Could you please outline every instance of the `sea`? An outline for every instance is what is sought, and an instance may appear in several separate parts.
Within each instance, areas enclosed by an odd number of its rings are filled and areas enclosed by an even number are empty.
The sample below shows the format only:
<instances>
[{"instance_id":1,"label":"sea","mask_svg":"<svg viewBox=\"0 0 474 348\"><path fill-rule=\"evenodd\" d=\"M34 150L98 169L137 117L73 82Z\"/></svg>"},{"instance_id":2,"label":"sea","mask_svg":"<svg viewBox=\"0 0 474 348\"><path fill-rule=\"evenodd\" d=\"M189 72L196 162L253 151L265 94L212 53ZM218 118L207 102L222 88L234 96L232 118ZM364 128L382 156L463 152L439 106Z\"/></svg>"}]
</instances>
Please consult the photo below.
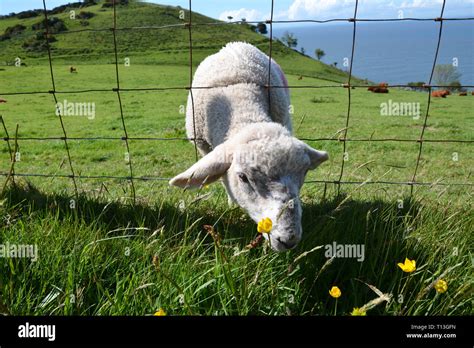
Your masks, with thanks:
<instances>
[{"instance_id":1,"label":"sea","mask_svg":"<svg viewBox=\"0 0 474 348\"><path fill-rule=\"evenodd\" d=\"M440 26L440 22L430 21L399 21L395 22L357 22L352 73L355 76L375 82L386 82L390 84L404 84L421 81L428 83L434 61ZM325 63L332 64L343 70L348 70L351 55L353 28L353 23L312 23L303 25L299 24L286 25L278 24L273 24L273 38L280 38L287 31L294 34L298 41L297 51L304 47L305 54L315 57L315 51L318 47L326 53L321 60ZM453 64L461 75L460 82L464 85L474 85L474 20L464 20L462 21L444 21L438 56L436 64Z\"/></svg>"}]
</instances>

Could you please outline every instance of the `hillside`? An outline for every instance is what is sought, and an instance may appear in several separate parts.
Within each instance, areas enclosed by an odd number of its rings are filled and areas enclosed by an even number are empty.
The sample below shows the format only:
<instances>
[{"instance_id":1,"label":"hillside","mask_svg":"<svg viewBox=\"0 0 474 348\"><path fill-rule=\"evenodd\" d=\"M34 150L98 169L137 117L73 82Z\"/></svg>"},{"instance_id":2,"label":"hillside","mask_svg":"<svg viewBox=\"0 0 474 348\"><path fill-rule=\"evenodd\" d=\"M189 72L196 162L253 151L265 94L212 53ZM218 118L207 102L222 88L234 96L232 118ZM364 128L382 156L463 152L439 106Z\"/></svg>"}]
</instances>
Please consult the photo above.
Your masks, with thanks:
<instances>
[{"instance_id":1,"label":"hillside","mask_svg":"<svg viewBox=\"0 0 474 348\"><path fill-rule=\"evenodd\" d=\"M135 2L117 6L117 42L120 59L128 57L138 64L171 65L189 65L189 31L183 24L188 21L189 11L177 7ZM49 11L49 26L53 33L50 43L55 64L101 64L114 62L113 35L110 29L113 25L113 9L101 0L98 4L86 5L79 3L62 6ZM12 64L16 57L20 57L25 64L30 65L44 64L47 57L47 49L44 34L44 25L43 14L41 10L25 12L0 18L0 64L5 65ZM246 41L255 45L265 52L269 52L269 41L267 37L257 33L247 24L228 24L224 26L215 19L193 12L192 19L193 62L195 66L208 55L215 52L229 41ZM273 42L273 55L282 66L287 73L309 76L341 82L345 82L348 78L346 73L306 56L286 47L278 41ZM147 29L142 27L157 27L170 26L158 29ZM75 19L70 18L71 10L75 10ZM180 11L184 11L184 19L180 19ZM139 27L142 29L124 30L132 27Z\"/></svg>"}]
</instances>

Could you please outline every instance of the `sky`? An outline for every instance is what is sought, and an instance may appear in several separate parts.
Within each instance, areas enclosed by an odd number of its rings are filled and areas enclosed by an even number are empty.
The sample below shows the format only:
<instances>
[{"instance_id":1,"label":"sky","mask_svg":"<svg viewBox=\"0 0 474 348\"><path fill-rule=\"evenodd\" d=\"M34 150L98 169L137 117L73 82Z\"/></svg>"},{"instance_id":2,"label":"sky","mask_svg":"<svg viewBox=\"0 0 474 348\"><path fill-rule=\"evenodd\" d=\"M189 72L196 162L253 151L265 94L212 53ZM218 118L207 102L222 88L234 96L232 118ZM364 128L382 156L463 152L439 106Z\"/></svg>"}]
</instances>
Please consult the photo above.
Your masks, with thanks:
<instances>
[{"instance_id":1,"label":"sky","mask_svg":"<svg viewBox=\"0 0 474 348\"><path fill-rule=\"evenodd\" d=\"M353 17L355 0L274 0L274 20L318 19L339 18L348 18ZM434 18L439 16L441 8L442 0L359 0L358 18L390 18L409 17ZM257 21L270 19L271 0L192 0L192 6L193 10L214 18L225 20L231 15L236 21L244 18L248 21ZM445 17L474 17L474 0L446 0ZM42 0L0 0L0 14L6 14L30 9L43 7ZM188 8L188 0L147 0L145 1L178 6ZM46 0L48 9L76 0Z\"/></svg>"}]
</instances>

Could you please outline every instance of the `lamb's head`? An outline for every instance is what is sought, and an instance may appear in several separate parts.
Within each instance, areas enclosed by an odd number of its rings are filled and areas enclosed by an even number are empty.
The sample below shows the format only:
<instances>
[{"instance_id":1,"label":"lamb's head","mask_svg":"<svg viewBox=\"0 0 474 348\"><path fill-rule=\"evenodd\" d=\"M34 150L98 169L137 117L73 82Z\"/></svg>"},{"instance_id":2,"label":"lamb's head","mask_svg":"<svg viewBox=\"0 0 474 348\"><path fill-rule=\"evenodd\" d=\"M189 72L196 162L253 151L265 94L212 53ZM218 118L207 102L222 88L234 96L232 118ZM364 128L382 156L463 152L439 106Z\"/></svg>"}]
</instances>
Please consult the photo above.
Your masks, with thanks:
<instances>
[{"instance_id":1,"label":"lamb's head","mask_svg":"<svg viewBox=\"0 0 474 348\"><path fill-rule=\"evenodd\" d=\"M308 170L314 169L328 158L328 153L314 149L294 137L284 128L275 124L271 124L260 129L254 127L241 132L235 137L221 144L186 171L171 179L170 184L182 187L198 187L217 180L222 177L230 198L247 211L251 218L257 223L264 218L271 218L273 225L271 232L264 235L274 250L283 251L294 248L302 238L301 220L302 210L299 194Z\"/></svg>"}]
</instances>

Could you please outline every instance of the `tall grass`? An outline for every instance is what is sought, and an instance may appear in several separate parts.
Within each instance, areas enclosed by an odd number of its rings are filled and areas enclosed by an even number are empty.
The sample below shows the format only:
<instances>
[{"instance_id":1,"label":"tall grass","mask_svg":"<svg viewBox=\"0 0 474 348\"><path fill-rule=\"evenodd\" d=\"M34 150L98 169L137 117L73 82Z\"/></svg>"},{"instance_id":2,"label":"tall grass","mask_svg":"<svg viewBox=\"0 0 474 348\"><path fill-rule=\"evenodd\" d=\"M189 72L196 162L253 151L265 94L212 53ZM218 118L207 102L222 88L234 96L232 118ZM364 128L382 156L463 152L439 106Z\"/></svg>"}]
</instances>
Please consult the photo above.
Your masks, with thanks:
<instances>
[{"instance_id":1,"label":"tall grass","mask_svg":"<svg viewBox=\"0 0 474 348\"><path fill-rule=\"evenodd\" d=\"M161 307L170 315L334 315L336 302L327 292L335 284L343 291L338 301L336 315L344 315L378 297L367 284L393 297L369 311L368 315L472 315L472 234L473 217L468 209L453 212L448 206L425 205L423 201L406 199L402 210L397 204L376 199L358 200L346 196L327 198L319 203L305 202L303 219L304 239L294 251L278 254L263 245L249 250L244 247L256 236L256 225L238 208L227 208L221 188L213 188L208 192L168 195L154 205L113 203L82 197L71 210L68 196L46 195L29 185L9 187L1 206L2 224L0 232L0 243L37 244L39 252L38 260L4 258L0 260L0 299L2 312L20 315L149 315ZM327 259L324 246L333 242L365 245L365 260L361 262L348 258ZM397 266L406 256L417 261L417 271L409 274L402 272ZM430 286L441 274L448 284L448 291L440 295ZM205 229L204 225L211 225L214 237ZM196 202L196 196L205 194L209 196Z\"/></svg>"}]
</instances>

